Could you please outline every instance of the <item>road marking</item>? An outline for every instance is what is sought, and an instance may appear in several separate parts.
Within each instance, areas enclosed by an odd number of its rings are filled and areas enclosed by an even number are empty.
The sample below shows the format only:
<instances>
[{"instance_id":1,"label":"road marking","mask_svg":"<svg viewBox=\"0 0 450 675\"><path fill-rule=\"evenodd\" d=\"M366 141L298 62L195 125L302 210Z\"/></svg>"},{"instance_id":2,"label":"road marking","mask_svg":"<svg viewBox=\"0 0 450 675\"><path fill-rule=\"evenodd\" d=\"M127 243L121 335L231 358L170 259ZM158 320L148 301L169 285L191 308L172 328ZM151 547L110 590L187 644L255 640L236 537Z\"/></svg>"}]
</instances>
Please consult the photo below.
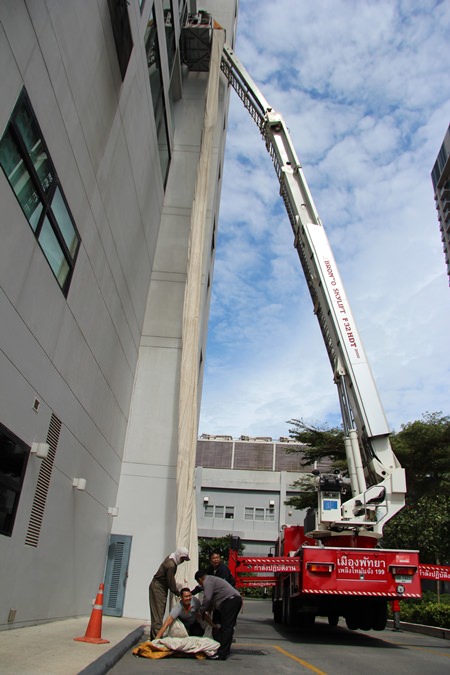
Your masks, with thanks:
<instances>
[{"instance_id":1,"label":"road marking","mask_svg":"<svg viewBox=\"0 0 450 675\"><path fill-rule=\"evenodd\" d=\"M317 668L308 662L301 659L280 647L276 645L270 645L286 656L296 661L302 665L306 668L312 671L318 675L327 675L325 672Z\"/></svg>"}]
</instances>

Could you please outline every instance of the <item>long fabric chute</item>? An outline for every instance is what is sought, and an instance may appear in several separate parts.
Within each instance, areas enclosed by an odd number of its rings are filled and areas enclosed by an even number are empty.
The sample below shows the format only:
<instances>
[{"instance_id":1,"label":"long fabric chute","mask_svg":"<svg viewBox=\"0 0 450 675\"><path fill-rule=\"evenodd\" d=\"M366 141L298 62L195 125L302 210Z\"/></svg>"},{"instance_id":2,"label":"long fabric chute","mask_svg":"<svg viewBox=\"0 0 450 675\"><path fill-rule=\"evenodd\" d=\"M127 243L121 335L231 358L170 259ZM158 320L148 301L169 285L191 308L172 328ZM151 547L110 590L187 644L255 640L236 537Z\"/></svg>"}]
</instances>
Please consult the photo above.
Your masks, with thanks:
<instances>
[{"instance_id":1,"label":"long fabric chute","mask_svg":"<svg viewBox=\"0 0 450 675\"><path fill-rule=\"evenodd\" d=\"M214 29L213 35L202 138L191 217L191 222L186 285L185 290L183 313L181 369L180 378L178 436L177 483L177 514L176 537L177 546L186 546L190 552L191 561L180 566L177 575L177 581L181 583L191 583L195 574L198 558L197 526L194 477L198 429L199 402L198 397L198 373L201 305L201 294L207 215L208 198L210 193L211 165L213 150L214 130L217 123L220 65L224 41L224 30Z\"/></svg>"}]
</instances>

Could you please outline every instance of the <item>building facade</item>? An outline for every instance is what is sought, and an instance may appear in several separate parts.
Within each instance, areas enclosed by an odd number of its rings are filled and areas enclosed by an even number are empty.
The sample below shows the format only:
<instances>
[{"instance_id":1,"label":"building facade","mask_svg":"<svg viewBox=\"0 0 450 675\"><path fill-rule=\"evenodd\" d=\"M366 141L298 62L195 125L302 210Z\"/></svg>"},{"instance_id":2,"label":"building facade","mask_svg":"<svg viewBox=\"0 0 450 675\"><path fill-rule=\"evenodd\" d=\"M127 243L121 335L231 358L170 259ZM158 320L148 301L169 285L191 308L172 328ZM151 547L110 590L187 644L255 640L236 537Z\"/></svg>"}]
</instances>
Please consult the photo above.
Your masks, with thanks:
<instances>
[{"instance_id":1,"label":"building facade","mask_svg":"<svg viewBox=\"0 0 450 675\"><path fill-rule=\"evenodd\" d=\"M238 0L206 0L199 15L195 0L103 0L93 3L64 0L54 3L30 3L23 0L6 0L0 4L1 97L0 102L0 233L0 560L0 630L91 613L91 601L107 569L111 577L111 554L126 540L126 561L121 570L121 587L129 576L126 591L111 613L148 619L147 583L163 558L176 547L176 471L178 447L178 404L182 346L182 325L193 203L204 134L204 113L209 74L199 55L197 70L183 62L183 27L190 12L210 34L209 12L226 31L226 40L233 44ZM195 355L200 395L229 94L221 81L208 170L210 178L202 230L206 245L201 261L200 314Z\"/></svg>"},{"instance_id":2,"label":"building facade","mask_svg":"<svg viewBox=\"0 0 450 675\"><path fill-rule=\"evenodd\" d=\"M229 436L202 435L197 444L196 492L199 536L207 538L223 537L229 534L239 536L245 547L245 555L267 555L273 551L273 546L284 526L302 525L306 513L292 508L285 503L288 498L298 494L298 488L293 484L316 468L326 472L328 465L325 461L316 466L304 465L302 446L287 438L276 440L265 437L251 438L244 436L236 440Z\"/></svg>"},{"instance_id":3,"label":"building facade","mask_svg":"<svg viewBox=\"0 0 450 675\"><path fill-rule=\"evenodd\" d=\"M450 286L450 125L446 133L431 174L437 211L447 270Z\"/></svg>"}]
</instances>

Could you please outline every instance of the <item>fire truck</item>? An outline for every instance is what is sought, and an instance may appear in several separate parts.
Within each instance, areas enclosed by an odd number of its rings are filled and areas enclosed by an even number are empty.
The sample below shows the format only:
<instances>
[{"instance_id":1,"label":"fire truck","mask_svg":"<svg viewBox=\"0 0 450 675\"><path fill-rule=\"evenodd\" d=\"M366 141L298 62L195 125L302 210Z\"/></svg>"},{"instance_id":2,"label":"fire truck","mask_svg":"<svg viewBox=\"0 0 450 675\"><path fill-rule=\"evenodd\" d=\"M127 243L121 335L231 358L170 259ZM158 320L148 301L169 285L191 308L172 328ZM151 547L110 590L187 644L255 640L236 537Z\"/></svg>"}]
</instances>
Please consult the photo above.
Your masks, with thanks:
<instances>
[{"instance_id":1,"label":"fire truck","mask_svg":"<svg viewBox=\"0 0 450 675\"><path fill-rule=\"evenodd\" d=\"M343 423L348 474L314 472L319 506L308 511L304 526L286 527L277 542L275 556L262 558L240 557L235 549L230 551L229 564L239 586L273 586L273 620L286 624L313 625L316 616L325 616L333 626L342 616L350 629L385 629L388 600L421 597L421 589L418 550L387 550L380 547L384 524L404 507L406 490L405 472L392 450L389 438L390 432L373 377L328 238L317 211L283 117L271 107L231 48L225 42L219 66L228 83L235 90L258 127L273 164L293 234L293 243L297 252L326 348L337 388ZM202 20L187 27L191 46L196 38L195 30L201 23L203 45L207 21L203 15ZM428 566L421 576L437 573Z\"/></svg>"}]
</instances>

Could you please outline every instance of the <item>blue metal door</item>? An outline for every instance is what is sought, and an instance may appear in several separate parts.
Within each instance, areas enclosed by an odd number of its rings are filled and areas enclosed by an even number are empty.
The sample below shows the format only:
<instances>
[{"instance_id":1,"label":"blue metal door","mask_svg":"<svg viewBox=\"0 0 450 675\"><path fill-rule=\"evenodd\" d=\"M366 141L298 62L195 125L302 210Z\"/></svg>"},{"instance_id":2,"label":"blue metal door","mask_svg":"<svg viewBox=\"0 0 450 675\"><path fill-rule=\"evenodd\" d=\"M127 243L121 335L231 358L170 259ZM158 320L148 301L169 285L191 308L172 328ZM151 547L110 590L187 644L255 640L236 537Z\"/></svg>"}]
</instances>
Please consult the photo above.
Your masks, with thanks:
<instances>
[{"instance_id":1,"label":"blue metal door","mask_svg":"<svg viewBox=\"0 0 450 675\"><path fill-rule=\"evenodd\" d=\"M128 568L131 546L132 537L129 535L123 535L111 534L110 539L105 576L104 601L103 611L104 615L121 617L123 613L123 609L126 585L128 573Z\"/></svg>"}]
</instances>

